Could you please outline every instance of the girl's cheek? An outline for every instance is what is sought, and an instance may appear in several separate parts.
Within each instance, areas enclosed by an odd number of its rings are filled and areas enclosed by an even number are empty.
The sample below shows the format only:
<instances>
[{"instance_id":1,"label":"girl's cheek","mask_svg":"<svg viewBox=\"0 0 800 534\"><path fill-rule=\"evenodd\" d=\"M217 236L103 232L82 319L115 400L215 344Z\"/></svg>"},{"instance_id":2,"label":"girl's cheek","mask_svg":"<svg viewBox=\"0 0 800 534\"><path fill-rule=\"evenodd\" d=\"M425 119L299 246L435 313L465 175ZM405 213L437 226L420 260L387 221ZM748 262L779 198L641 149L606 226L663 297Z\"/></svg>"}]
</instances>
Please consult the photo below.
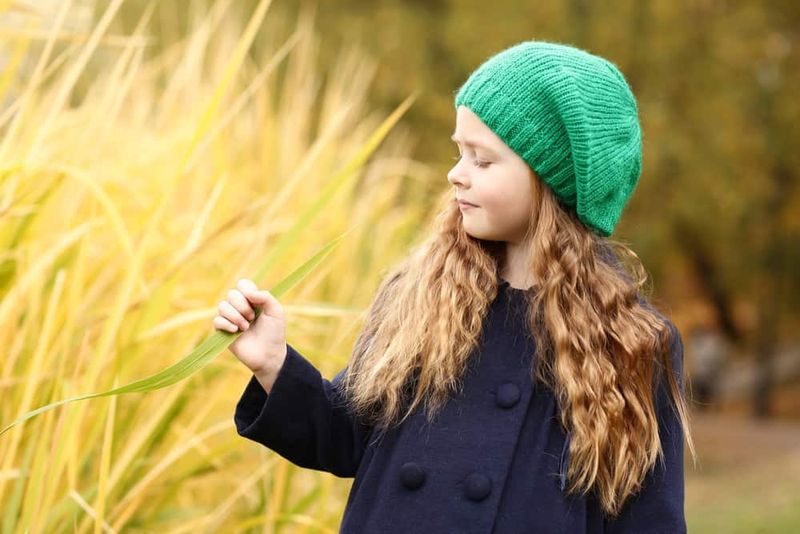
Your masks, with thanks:
<instances>
[{"instance_id":1,"label":"girl's cheek","mask_svg":"<svg viewBox=\"0 0 800 534\"><path fill-rule=\"evenodd\" d=\"M493 175L488 175L480 182L481 187L480 194L476 202L484 201L480 205L495 209L499 207L507 206L509 202L513 202L513 199L504 188L500 177Z\"/></svg>"}]
</instances>

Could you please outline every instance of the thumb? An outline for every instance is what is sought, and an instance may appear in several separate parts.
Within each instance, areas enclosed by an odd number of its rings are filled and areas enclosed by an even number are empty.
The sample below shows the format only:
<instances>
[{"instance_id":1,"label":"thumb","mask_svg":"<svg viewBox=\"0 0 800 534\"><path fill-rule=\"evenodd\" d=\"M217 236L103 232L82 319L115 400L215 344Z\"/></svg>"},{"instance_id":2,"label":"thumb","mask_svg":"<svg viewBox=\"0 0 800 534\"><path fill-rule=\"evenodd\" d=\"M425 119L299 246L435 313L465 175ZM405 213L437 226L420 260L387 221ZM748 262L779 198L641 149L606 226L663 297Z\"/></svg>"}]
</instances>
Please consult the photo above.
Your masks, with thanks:
<instances>
[{"instance_id":1,"label":"thumb","mask_svg":"<svg viewBox=\"0 0 800 534\"><path fill-rule=\"evenodd\" d=\"M261 309L262 312L275 317L283 318L283 312L282 307L278 300L267 290L257 290L245 294L246 298Z\"/></svg>"}]
</instances>

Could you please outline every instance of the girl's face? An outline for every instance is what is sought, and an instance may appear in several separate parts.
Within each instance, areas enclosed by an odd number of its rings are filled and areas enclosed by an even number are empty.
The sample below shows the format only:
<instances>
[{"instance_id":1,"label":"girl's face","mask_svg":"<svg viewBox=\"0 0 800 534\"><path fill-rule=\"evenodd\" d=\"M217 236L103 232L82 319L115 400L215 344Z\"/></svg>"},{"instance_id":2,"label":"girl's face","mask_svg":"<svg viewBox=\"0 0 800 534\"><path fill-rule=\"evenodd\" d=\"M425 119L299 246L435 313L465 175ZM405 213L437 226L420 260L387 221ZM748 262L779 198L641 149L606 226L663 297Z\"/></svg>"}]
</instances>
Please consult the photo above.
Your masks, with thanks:
<instances>
[{"instance_id":1,"label":"girl's face","mask_svg":"<svg viewBox=\"0 0 800 534\"><path fill-rule=\"evenodd\" d=\"M460 207L464 229L470 235L480 239L520 243L525 235L532 209L533 181L537 178L527 163L512 150L468 108L462 105L458 107L456 115L456 131L451 138L457 143L459 155L456 165L448 172L447 178L456 188L454 202L461 200L471 203L476 207Z\"/></svg>"}]
</instances>

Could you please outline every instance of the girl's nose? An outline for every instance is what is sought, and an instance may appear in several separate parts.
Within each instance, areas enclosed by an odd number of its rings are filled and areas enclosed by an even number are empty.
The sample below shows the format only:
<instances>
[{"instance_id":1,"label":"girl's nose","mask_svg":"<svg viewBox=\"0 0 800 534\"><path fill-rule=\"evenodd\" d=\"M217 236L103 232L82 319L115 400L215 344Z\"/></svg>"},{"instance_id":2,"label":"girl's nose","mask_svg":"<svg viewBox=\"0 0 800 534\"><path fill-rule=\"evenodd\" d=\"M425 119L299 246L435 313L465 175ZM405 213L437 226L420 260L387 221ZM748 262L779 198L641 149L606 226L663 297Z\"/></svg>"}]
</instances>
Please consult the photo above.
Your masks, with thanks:
<instances>
[{"instance_id":1,"label":"girl's nose","mask_svg":"<svg viewBox=\"0 0 800 534\"><path fill-rule=\"evenodd\" d=\"M461 171L461 163L463 160L463 158L457 161L455 165L451 168L447 174L447 178L450 183L454 185L458 184L463 186L467 181L466 177Z\"/></svg>"}]
</instances>

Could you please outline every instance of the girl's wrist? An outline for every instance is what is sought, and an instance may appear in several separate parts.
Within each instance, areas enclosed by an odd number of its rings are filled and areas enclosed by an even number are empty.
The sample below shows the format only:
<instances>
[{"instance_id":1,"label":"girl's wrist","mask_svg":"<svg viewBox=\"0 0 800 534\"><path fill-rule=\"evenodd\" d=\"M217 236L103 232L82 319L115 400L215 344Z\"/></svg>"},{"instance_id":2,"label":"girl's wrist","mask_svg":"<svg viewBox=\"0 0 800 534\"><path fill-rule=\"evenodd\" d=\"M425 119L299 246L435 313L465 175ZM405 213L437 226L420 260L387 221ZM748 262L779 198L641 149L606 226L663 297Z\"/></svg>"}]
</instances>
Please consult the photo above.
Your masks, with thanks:
<instances>
[{"instance_id":1,"label":"girl's wrist","mask_svg":"<svg viewBox=\"0 0 800 534\"><path fill-rule=\"evenodd\" d=\"M265 392L269 394L273 386L278 374L279 370L260 370L254 373L254 375L259 383L260 383Z\"/></svg>"},{"instance_id":2,"label":"girl's wrist","mask_svg":"<svg viewBox=\"0 0 800 534\"><path fill-rule=\"evenodd\" d=\"M254 375L268 394L270 391L286 359L286 352L279 359L270 359L269 362L260 368L252 371Z\"/></svg>"}]
</instances>

